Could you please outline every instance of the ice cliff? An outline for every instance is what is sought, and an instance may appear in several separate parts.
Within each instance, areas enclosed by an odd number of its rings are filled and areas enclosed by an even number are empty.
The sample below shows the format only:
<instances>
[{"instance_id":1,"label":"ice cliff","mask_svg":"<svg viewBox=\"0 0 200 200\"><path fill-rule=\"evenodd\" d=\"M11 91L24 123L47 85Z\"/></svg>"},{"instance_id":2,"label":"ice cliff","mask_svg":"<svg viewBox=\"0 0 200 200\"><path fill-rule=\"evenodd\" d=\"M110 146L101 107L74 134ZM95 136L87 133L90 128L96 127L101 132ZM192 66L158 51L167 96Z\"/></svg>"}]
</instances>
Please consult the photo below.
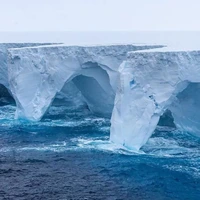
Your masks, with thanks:
<instances>
[{"instance_id":1,"label":"ice cliff","mask_svg":"<svg viewBox=\"0 0 200 200\"><path fill-rule=\"evenodd\" d=\"M54 100L56 98L67 99L67 102L72 102L76 105L82 104L86 104L90 111L97 115L111 117L111 129L110 140L114 142L132 149L138 149L147 142L148 138L152 135L157 125L160 118L166 110L171 111L175 125L179 128L196 135L200 134L200 124L198 120L200 115L197 111L200 98L198 94L200 90L200 79L198 75L200 68L200 51L175 50L171 50L167 48L157 49L162 46L136 45L118 45L96 46L82 46L48 45L37 47L14 47L9 49L8 59L6 59L5 52L1 60L1 68L0 83L6 86L11 92L16 102L17 107L16 114L16 118L23 118L31 120L40 120Z\"/></svg>"},{"instance_id":2,"label":"ice cliff","mask_svg":"<svg viewBox=\"0 0 200 200\"><path fill-rule=\"evenodd\" d=\"M119 70L120 74L120 79L116 93L115 104L113 111L111 122L111 141L118 143L137 150L146 143L149 138L153 133L162 114L168 109L172 112L175 124L180 128L195 134L200 134L199 107L199 103L200 81L200 51L174 51L158 49L159 50L143 51L129 53L128 57L121 65Z\"/></svg>"},{"instance_id":3,"label":"ice cliff","mask_svg":"<svg viewBox=\"0 0 200 200\"><path fill-rule=\"evenodd\" d=\"M47 109L51 104L55 97L60 92L67 96L69 92L64 89L67 87L69 91L71 87L67 86L69 84L73 85L73 91L80 91L90 110L97 115L110 116L112 112L114 101L116 88L119 76L118 69L120 65L126 57L127 53L130 51L153 48L157 46L150 46L140 45L136 46L132 45L122 45L100 46L85 47L75 46L56 45L54 46L50 46L35 48L22 48L9 50L10 54L9 77L10 88L17 104L17 109L16 114L18 118L26 118L32 120L39 120L43 116Z\"/></svg>"},{"instance_id":4,"label":"ice cliff","mask_svg":"<svg viewBox=\"0 0 200 200\"><path fill-rule=\"evenodd\" d=\"M7 64L8 56L8 49L12 48L16 48L29 47L33 46L46 45L51 44L49 43L40 43L42 44L36 43L0 43L0 84L4 85L7 89L9 89L8 76L8 62Z\"/></svg>"}]
</instances>

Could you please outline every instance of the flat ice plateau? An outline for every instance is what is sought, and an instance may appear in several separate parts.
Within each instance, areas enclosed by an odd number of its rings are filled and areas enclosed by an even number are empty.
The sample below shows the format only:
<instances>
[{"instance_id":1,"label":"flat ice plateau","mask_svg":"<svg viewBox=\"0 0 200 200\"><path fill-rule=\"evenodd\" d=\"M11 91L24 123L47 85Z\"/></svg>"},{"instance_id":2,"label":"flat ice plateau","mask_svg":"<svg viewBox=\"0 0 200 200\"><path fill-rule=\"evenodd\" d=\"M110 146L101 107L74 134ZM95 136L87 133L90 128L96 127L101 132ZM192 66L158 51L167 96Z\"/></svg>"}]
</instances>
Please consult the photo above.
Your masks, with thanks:
<instances>
[{"instance_id":1,"label":"flat ice plateau","mask_svg":"<svg viewBox=\"0 0 200 200\"><path fill-rule=\"evenodd\" d=\"M28 43L0 44L0 84L6 87L16 101L16 118L37 121L41 119L54 100L58 99L63 101L67 104L72 104L77 107L83 106L95 114L98 115L111 118L110 140L115 143L122 145L131 149L138 150L145 144L154 132L160 118L166 111L170 111L173 117L176 127L200 137L199 107L200 75L200 45L198 39L199 33L192 33L192 39L191 37L184 43L188 37L189 33L183 34L183 37L171 36L173 39L165 40L167 33L158 37L159 33L155 33L151 39L139 38L138 33L136 42L121 40L112 40L113 43L122 43L120 44L110 44L106 42L100 45L95 41L95 37L85 45L81 42L77 44L75 42L70 43L62 40L50 40L43 41L43 44L33 43ZM44 42L53 43L63 43L65 44L44 44Z\"/></svg>"}]
</instances>

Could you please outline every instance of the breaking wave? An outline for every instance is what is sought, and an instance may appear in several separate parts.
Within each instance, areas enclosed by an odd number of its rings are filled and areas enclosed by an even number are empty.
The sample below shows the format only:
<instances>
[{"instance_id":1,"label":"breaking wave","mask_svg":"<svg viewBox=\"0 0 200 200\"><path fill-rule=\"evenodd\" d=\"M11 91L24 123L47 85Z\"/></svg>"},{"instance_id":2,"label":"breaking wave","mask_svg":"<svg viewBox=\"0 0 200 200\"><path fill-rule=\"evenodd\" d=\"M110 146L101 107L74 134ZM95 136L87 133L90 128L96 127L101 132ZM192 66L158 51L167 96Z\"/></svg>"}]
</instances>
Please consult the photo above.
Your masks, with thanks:
<instances>
[{"instance_id":1,"label":"breaking wave","mask_svg":"<svg viewBox=\"0 0 200 200\"><path fill-rule=\"evenodd\" d=\"M81 199L83 194L91 196L90 191L84 188L78 193L74 192L77 188L76 184L69 180L74 180L74 172L79 180L78 184L84 184L85 178L88 182L91 176L94 183L99 182L99 185L107 183L108 178L113 181L107 185L108 191L115 191L117 196L121 196L125 199L139 198L148 199L151 197L156 200L159 194L163 198L167 195L172 199L176 199L176 194L183 199L191 198L190 191L197 187L200 182L200 140L192 136L188 133L182 132L173 127L162 126L158 126L155 132L144 147L138 152L132 151L109 141L110 123L109 119L94 116L88 111L82 111L82 108L76 109L63 106L57 107L53 105L40 122L32 122L15 120L15 105L0 106L0 169L1 177L5 179L9 175L24 180L24 170L31 177L38 177L38 183L45 179L49 189L48 194L57 187L60 197L69 195L66 189L62 187L64 183L68 184L70 181L70 189ZM22 190L28 195L27 199L32 197L26 186L22 184L19 191L17 185L12 190L16 196ZM12 185L14 179L10 177L9 181L3 182L2 191L9 196L8 186ZM91 187L97 192L93 196L95 200L99 190L96 184ZM198 199L199 191L194 189L193 199ZM141 192L137 193L138 187L146 192L146 196ZM52 173L56 173L56 179L52 177ZM154 193L155 187L160 192ZM184 181L187 182L187 189L184 185ZM98 179L99 176L103 176L103 180ZM53 187L55 180L58 185ZM175 191L174 188L178 188L179 192ZM170 193L165 194L165 191L170 191ZM32 187L38 189L37 185ZM21 182L25 184L26 180Z\"/></svg>"},{"instance_id":2,"label":"breaking wave","mask_svg":"<svg viewBox=\"0 0 200 200\"><path fill-rule=\"evenodd\" d=\"M57 107L53 105L48 112L40 122L32 122L15 120L15 106L12 105L0 106L0 125L2 130L0 135L9 134L9 131L14 132L18 132L23 129L27 136L36 137L36 135L43 134L43 131L46 131L45 135L57 135L57 139L59 140L59 135L64 134L67 141L52 141L55 143L46 148L36 148L43 150L65 150L71 150L75 147L76 148L93 149L106 150L129 155L134 154L138 154L156 156L174 157L189 156L193 155L194 156L200 152L200 140L197 138L192 136L188 133L180 131L174 128L165 126L158 126L154 134L147 143L139 152L133 151L122 146L113 143L109 141L110 121L108 118L94 117L90 112L84 113L80 110L76 110L63 106ZM60 128L60 131L54 132L54 128ZM31 149L31 147L26 148L22 148L22 150ZM22 133L16 133L19 135Z\"/></svg>"}]
</instances>

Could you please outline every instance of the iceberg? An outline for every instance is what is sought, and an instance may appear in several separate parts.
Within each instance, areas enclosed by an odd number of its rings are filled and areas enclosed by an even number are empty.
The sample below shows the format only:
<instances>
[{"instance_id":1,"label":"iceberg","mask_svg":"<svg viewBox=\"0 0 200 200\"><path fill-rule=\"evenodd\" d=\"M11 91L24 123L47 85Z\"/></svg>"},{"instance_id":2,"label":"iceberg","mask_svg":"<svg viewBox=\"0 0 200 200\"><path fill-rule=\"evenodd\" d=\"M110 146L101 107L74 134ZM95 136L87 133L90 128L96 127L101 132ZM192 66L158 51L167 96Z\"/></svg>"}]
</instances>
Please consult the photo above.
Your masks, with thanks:
<instances>
[{"instance_id":1,"label":"iceberg","mask_svg":"<svg viewBox=\"0 0 200 200\"><path fill-rule=\"evenodd\" d=\"M199 75L200 71L200 51L181 51L171 50L167 48L158 49L134 52L129 53L126 60L121 64L119 69L120 75L120 80L117 89L114 108L113 110L111 122L111 141L121 144L132 149L139 150L147 141L154 131L162 114L167 110L170 110L174 118L174 122L178 127L191 133L200 134L199 130L200 130L198 119L199 114L196 114L197 109L199 109L199 94L198 96L200 77Z\"/></svg>"},{"instance_id":2,"label":"iceberg","mask_svg":"<svg viewBox=\"0 0 200 200\"><path fill-rule=\"evenodd\" d=\"M91 112L97 115L111 118L110 140L115 143L122 145L128 148L138 150L146 143L153 133L160 119L163 115L173 117L173 122L177 128L187 131L195 135L200 135L200 124L198 120L200 116L199 112L196 112L200 98L198 94L200 87L200 79L198 75L200 71L200 51L196 50L175 50L159 45L117 45L95 46L68 46L63 44L59 45L31 46L31 45L7 48L1 63L2 76L0 76L0 83L9 89L16 102L16 118L36 121L40 120L51 105L55 99L64 99L66 104L72 103L77 106L82 105L86 105Z\"/></svg>"},{"instance_id":3,"label":"iceberg","mask_svg":"<svg viewBox=\"0 0 200 200\"><path fill-rule=\"evenodd\" d=\"M90 110L97 115L106 116L111 116L112 111L114 104L115 93L119 76L118 68L125 58L128 52L138 50L154 48L159 47L155 45L121 45L99 46L77 46L55 45L50 46L25 48L17 48L9 50L9 62L8 69L10 89L15 99L17 105L16 118L23 118L35 121L40 120L51 104L58 93L63 93L68 96L68 91L62 92L66 89L66 84L72 83L77 90L78 89L81 93Z\"/></svg>"}]
</instances>

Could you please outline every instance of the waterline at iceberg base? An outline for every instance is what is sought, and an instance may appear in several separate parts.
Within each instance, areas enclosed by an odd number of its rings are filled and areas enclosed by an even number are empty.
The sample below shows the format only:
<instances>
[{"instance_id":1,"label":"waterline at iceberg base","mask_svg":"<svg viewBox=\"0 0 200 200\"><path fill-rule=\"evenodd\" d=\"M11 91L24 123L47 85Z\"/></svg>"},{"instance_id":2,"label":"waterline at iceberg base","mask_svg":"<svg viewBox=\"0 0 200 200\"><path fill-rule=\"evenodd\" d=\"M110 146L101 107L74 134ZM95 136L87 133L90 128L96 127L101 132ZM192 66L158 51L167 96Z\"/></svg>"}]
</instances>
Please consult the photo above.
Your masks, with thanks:
<instances>
[{"instance_id":1,"label":"waterline at iceberg base","mask_svg":"<svg viewBox=\"0 0 200 200\"><path fill-rule=\"evenodd\" d=\"M0 77L0 180L1 183L0 194L1 199L140 199L199 199L200 195L199 185L200 181L199 155L200 151L198 101L199 79L198 75L200 55L198 50L172 50L161 45L121 45L99 46L74 46L42 44L16 44L12 48L12 44L1 44Z\"/></svg>"}]
</instances>

